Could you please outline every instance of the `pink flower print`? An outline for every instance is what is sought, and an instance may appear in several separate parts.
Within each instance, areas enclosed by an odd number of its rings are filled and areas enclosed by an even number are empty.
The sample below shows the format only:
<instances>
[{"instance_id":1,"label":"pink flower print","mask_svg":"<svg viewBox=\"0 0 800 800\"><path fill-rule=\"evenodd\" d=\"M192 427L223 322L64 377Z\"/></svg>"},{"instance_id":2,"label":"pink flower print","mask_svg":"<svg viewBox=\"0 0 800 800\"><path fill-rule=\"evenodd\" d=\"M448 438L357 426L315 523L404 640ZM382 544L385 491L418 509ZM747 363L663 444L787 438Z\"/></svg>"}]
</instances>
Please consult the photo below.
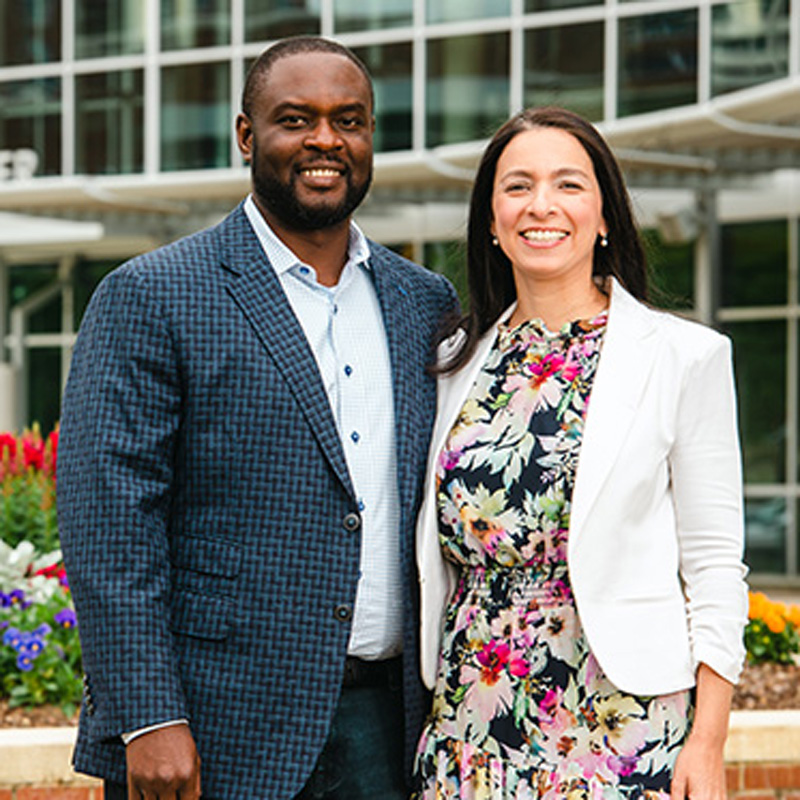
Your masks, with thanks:
<instances>
[{"instance_id":1,"label":"pink flower print","mask_svg":"<svg viewBox=\"0 0 800 800\"><path fill-rule=\"evenodd\" d=\"M443 449L439 458L438 470L439 474L451 470L457 466L463 451L457 450L453 450Z\"/></svg>"},{"instance_id":2,"label":"pink flower print","mask_svg":"<svg viewBox=\"0 0 800 800\"><path fill-rule=\"evenodd\" d=\"M525 677L529 671L529 665L520 655L521 651L512 652L508 643L496 640L492 640L486 644L482 650L477 654L476 658L481 667L481 680L490 685L496 684L505 668L515 677Z\"/></svg>"},{"instance_id":3,"label":"pink flower print","mask_svg":"<svg viewBox=\"0 0 800 800\"><path fill-rule=\"evenodd\" d=\"M534 361L528 365L528 369L534 377L536 386L542 384L550 377L558 372L564 366L565 360L563 355L555 353L545 355L541 360Z\"/></svg>"}]
</instances>

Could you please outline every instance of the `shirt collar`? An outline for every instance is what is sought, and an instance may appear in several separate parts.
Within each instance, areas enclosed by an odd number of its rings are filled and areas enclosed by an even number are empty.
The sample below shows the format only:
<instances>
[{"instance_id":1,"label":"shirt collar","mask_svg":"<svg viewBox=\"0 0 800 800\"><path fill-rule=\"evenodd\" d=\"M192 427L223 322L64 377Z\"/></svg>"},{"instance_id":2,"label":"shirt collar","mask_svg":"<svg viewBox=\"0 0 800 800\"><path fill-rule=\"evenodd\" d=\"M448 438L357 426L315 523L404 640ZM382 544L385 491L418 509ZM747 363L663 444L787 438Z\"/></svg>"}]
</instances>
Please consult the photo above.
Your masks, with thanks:
<instances>
[{"instance_id":1,"label":"shirt collar","mask_svg":"<svg viewBox=\"0 0 800 800\"><path fill-rule=\"evenodd\" d=\"M271 228L255 204L251 193L244 202L244 210L272 267L278 275L282 275L294 268L303 264L294 252L281 241ZM356 265L361 264L367 268L371 268L369 263L370 253L368 242L364 234L355 222L351 221L349 231L348 256L345 267L351 264Z\"/></svg>"}]
</instances>

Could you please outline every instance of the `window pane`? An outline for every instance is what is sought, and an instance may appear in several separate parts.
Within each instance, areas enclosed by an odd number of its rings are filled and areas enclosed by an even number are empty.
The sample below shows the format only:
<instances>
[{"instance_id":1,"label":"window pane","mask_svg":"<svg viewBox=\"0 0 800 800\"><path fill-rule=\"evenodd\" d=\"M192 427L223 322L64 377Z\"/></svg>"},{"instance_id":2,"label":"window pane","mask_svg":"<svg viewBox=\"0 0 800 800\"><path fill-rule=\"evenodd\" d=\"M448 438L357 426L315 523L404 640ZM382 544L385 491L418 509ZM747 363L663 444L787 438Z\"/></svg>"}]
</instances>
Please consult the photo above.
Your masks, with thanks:
<instances>
[{"instance_id":1,"label":"window pane","mask_svg":"<svg viewBox=\"0 0 800 800\"><path fill-rule=\"evenodd\" d=\"M554 104L566 107L592 120L601 120L603 116L603 83L604 39L602 22L543 29L530 30L525 33L525 106Z\"/></svg>"},{"instance_id":2,"label":"window pane","mask_svg":"<svg viewBox=\"0 0 800 800\"><path fill-rule=\"evenodd\" d=\"M59 418L60 408L61 362L61 350L54 348L38 348L28 350L28 399L29 421L40 423L42 430L45 434L53 429Z\"/></svg>"},{"instance_id":3,"label":"window pane","mask_svg":"<svg viewBox=\"0 0 800 800\"><path fill-rule=\"evenodd\" d=\"M358 30L372 30L407 25L411 25L413 21L413 0L336 0L334 10L335 17L334 24L337 32L342 32Z\"/></svg>"},{"instance_id":4,"label":"window pane","mask_svg":"<svg viewBox=\"0 0 800 800\"><path fill-rule=\"evenodd\" d=\"M788 238L787 224L785 220L770 221L721 226L722 302L723 306L749 306L785 304L787 300Z\"/></svg>"},{"instance_id":5,"label":"window pane","mask_svg":"<svg viewBox=\"0 0 800 800\"><path fill-rule=\"evenodd\" d=\"M714 6L712 21L712 93L716 95L787 76L789 65L789 0L735 0L726 4Z\"/></svg>"},{"instance_id":6,"label":"window pane","mask_svg":"<svg viewBox=\"0 0 800 800\"><path fill-rule=\"evenodd\" d=\"M10 65L56 61L60 59L61 5L59 0L0 0L0 65Z\"/></svg>"},{"instance_id":7,"label":"window pane","mask_svg":"<svg viewBox=\"0 0 800 800\"><path fill-rule=\"evenodd\" d=\"M466 243L462 241L442 241L426 243L424 247L424 264L433 271L444 275L452 282L458 294L463 309L468 307L468 292L466 262Z\"/></svg>"},{"instance_id":8,"label":"window pane","mask_svg":"<svg viewBox=\"0 0 800 800\"><path fill-rule=\"evenodd\" d=\"M230 0L161 0L161 46L163 50L205 47L228 44L230 40Z\"/></svg>"},{"instance_id":9,"label":"window pane","mask_svg":"<svg viewBox=\"0 0 800 800\"><path fill-rule=\"evenodd\" d=\"M462 21L467 19L486 18L502 16L508 16L510 12L510 0L427 0L427 22L432 23L455 21Z\"/></svg>"},{"instance_id":10,"label":"window pane","mask_svg":"<svg viewBox=\"0 0 800 800\"><path fill-rule=\"evenodd\" d=\"M61 172L61 97L60 80L55 77L0 83L0 149L30 149L35 152L38 160L37 175L55 175Z\"/></svg>"},{"instance_id":11,"label":"window pane","mask_svg":"<svg viewBox=\"0 0 800 800\"><path fill-rule=\"evenodd\" d=\"M85 58L137 53L142 52L144 47L144 14L145 4L139 0L75 0L75 44L77 58Z\"/></svg>"},{"instance_id":12,"label":"window pane","mask_svg":"<svg viewBox=\"0 0 800 800\"><path fill-rule=\"evenodd\" d=\"M658 307L673 310L691 310L694 305L694 247L693 243L677 244L666 244L656 230L643 231L643 238L649 266L650 299Z\"/></svg>"},{"instance_id":13,"label":"window pane","mask_svg":"<svg viewBox=\"0 0 800 800\"><path fill-rule=\"evenodd\" d=\"M275 39L287 36L320 33L320 0L245 0L245 41L249 42Z\"/></svg>"},{"instance_id":14,"label":"window pane","mask_svg":"<svg viewBox=\"0 0 800 800\"><path fill-rule=\"evenodd\" d=\"M356 54L364 61L373 78L376 110L376 129L374 142L376 151L386 151L412 148L412 47L411 42L391 45L377 45L355 49Z\"/></svg>"},{"instance_id":15,"label":"window pane","mask_svg":"<svg viewBox=\"0 0 800 800\"><path fill-rule=\"evenodd\" d=\"M525 11L529 12L576 7L580 6L595 5L601 4L604 0L526 0L525 5Z\"/></svg>"},{"instance_id":16,"label":"window pane","mask_svg":"<svg viewBox=\"0 0 800 800\"><path fill-rule=\"evenodd\" d=\"M143 74L141 70L127 70L120 72L107 72L98 74L77 76L75 81L76 103L76 172L88 174L117 174L139 172L143 170Z\"/></svg>"},{"instance_id":17,"label":"window pane","mask_svg":"<svg viewBox=\"0 0 800 800\"><path fill-rule=\"evenodd\" d=\"M163 171L230 166L230 138L232 126L229 97L229 65L225 63L210 63L163 68L162 75L161 143L161 167Z\"/></svg>"},{"instance_id":18,"label":"window pane","mask_svg":"<svg viewBox=\"0 0 800 800\"><path fill-rule=\"evenodd\" d=\"M12 307L21 303L56 281L58 276L58 265L53 263L16 265L9 268L9 302ZM29 332L39 333L44 332L57 332L61 330L60 303L60 297L56 305L55 301L36 311L28 318Z\"/></svg>"},{"instance_id":19,"label":"window pane","mask_svg":"<svg viewBox=\"0 0 800 800\"><path fill-rule=\"evenodd\" d=\"M780 482L785 481L786 393L786 323L782 321L727 323L724 330L733 338L735 370L737 387L740 429L742 440L745 482L749 483Z\"/></svg>"},{"instance_id":20,"label":"window pane","mask_svg":"<svg viewBox=\"0 0 800 800\"><path fill-rule=\"evenodd\" d=\"M750 498L745 501L745 561L753 572L781 573L786 572L785 546L787 521L786 501L780 498L756 499Z\"/></svg>"},{"instance_id":21,"label":"window pane","mask_svg":"<svg viewBox=\"0 0 800 800\"><path fill-rule=\"evenodd\" d=\"M509 40L507 34L499 33L480 36L467 36L431 41L428 45L427 116L427 144L432 147L441 144L487 138L509 116Z\"/></svg>"},{"instance_id":22,"label":"window pane","mask_svg":"<svg viewBox=\"0 0 800 800\"><path fill-rule=\"evenodd\" d=\"M619 115L623 116L694 103L697 95L697 12L692 10L624 19L619 21Z\"/></svg>"},{"instance_id":23,"label":"window pane","mask_svg":"<svg viewBox=\"0 0 800 800\"><path fill-rule=\"evenodd\" d=\"M73 302L75 331L79 326L89 301L101 279L121 262L117 260L86 261L81 260L76 265L72 275L74 295Z\"/></svg>"}]
</instances>

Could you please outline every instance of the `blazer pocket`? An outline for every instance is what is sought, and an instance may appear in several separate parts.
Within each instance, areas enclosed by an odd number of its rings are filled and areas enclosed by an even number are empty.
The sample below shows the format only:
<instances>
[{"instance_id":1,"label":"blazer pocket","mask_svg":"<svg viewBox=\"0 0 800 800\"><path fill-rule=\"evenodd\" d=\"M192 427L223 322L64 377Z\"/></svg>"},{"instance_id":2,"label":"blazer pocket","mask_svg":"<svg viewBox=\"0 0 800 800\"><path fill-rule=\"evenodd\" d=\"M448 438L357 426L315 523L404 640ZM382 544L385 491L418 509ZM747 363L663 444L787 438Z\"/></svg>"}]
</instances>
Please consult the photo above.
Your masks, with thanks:
<instances>
[{"instance_id":1,"label":"blazer pocket","mask_svg":"<svg viewBox=\"0 0 800 800\"><path fill-rule=\"evenodd\" d=\"M233 609L233 602L227 598L178 589L173 595L170 626L173 632L193 637L211 640L222 640L227 637L231 624L230 620Z\"/></svg>"},{"instance_id":2,"label":"blazer pocket","mask_svg":"<svg viewBox=\"0 0 800 800\"><path fill-rule=\"evenodd\" d=\"M236 578L241 570L242 554L241 548L233 543L222 539L216 539L196 537L182 537L178 542L172 555L173 566L180 570L185 570L215 577L231 579Z\"/></svg>"}]
</instances>

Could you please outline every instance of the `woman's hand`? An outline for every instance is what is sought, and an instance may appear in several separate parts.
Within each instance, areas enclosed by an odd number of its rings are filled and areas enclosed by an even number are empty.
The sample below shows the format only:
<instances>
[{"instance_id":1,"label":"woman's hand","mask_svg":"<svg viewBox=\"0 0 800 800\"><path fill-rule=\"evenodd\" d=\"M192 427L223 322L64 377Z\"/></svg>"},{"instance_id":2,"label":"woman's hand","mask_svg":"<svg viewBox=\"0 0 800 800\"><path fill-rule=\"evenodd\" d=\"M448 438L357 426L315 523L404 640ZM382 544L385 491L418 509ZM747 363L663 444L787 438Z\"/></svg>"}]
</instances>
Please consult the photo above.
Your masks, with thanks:
<instances>
[{"instance_id":1,"label":"woman's hand","mask_svg":"<svg viewBox=\"0 0 800 800\"><path fill-rule=\"evenodd\" d=\"M676 762L671 785L671 800L726 800L723 753L723 746L716 743L703 741L690 735Z\"/></svg>"},{"instance_id":2,"label":"woman's hand","mask_svg":"<svg viewBox=\"0 0 800 800\"><path fill-rule=\"evenodd\" d=\"M733 686L703 663L698 667L695 717L691 731L683 748L676 761L671 784L671 800L726 800L724 769L724 748L727 732Z\"/></svg>"}]
</instances>

